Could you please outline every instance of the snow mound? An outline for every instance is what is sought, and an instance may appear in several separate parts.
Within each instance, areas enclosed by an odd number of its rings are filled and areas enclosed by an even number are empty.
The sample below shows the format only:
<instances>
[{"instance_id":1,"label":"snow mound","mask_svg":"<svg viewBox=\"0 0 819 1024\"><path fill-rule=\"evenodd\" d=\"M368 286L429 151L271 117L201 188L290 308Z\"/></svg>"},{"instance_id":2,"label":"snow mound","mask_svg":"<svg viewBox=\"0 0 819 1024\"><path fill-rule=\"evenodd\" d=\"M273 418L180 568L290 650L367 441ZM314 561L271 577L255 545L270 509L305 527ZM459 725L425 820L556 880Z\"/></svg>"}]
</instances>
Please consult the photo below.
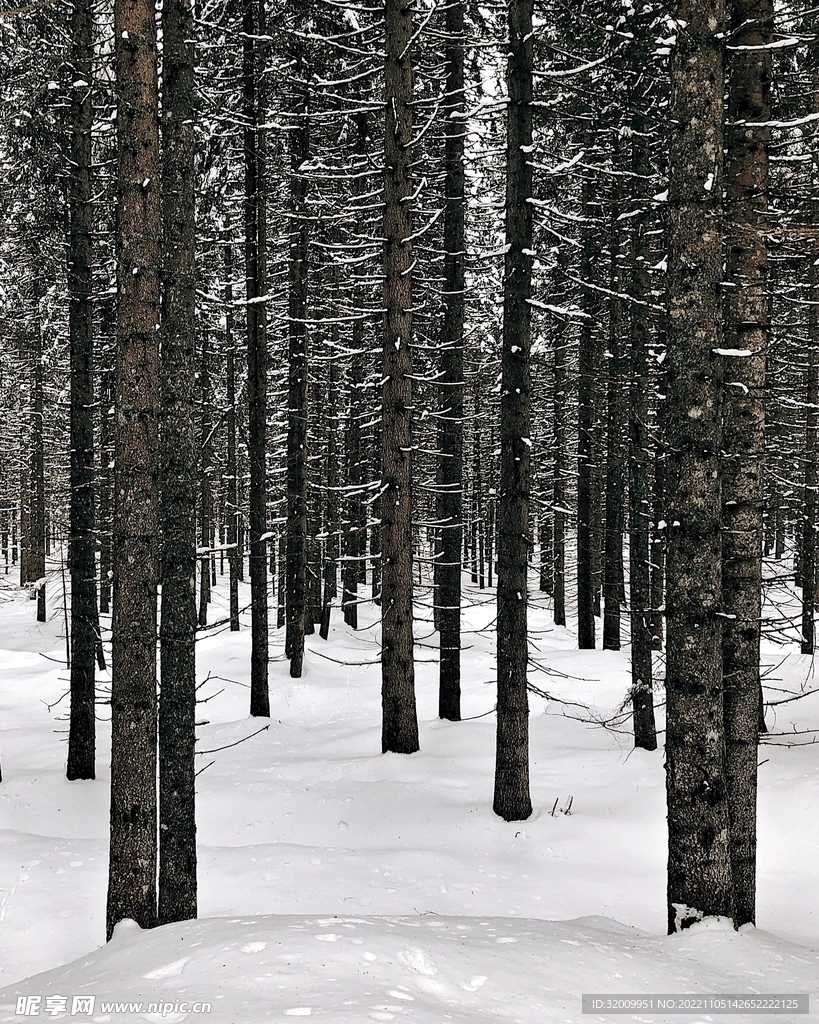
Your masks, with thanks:
<instances>
[{"instance_id":1,"label":"snow mound","mask_svg":"<svg viewBox=\"0 0 819 1024\"><path fill-rule=\"evenodd\" d=\"M334 1024L359 1024L370 1020L412 1024L468 1024L600 1021L608 1018L580 1014L582 993L642 994L809 993L819 973L819 953L751 928L736 932L725 923L708 922L671 937L659 937L599 916L561 922L485 917L426 917L312 917L278 916L202 919L143 932L134 926L118 928L110 944L70 964L0 990L0 1022L19 1021L18 997L64 998L67 1008L50 1019L80 1019L69 1014L74 996L95 996L93 1012L82 1019L94 1021L205 1021L209 1024L286 1024L291 1017L304 1016ZM640 1020L675 1020L671 1017L640 1015ZM762 1015L747 1014L742 1022L762 1021ZM777 1016L778 1022L801 1019L795 1016Z\"/></svg>"}]
</instances>

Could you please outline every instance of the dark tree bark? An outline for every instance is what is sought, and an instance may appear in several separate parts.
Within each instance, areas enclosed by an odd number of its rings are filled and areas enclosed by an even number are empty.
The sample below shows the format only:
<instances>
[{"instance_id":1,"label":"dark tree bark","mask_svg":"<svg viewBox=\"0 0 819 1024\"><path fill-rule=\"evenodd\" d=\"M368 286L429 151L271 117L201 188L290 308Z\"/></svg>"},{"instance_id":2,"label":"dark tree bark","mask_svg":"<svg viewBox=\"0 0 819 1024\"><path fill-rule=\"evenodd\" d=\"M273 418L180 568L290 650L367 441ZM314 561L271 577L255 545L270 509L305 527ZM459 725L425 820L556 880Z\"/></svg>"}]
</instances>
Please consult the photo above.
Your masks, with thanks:
<instances>
[{"instance_id":1,"label":"dark tree bark","mask_svg":"<svg viewBox=\"0 0 819 1024\"><path fill-rule=\"evenodd\" d=\"M664 524L666 517L666 468L665 425L668 385L667 376L667 357L659 369L659 393L656 405L656 427L658 439L654 449L652 498L653 508L653 528L650 541L650 593L652 650L663 650L666 590L666 543L668 532ZM665 332L660 347L662 356L667 356Z\"/></svg>"},{"instance_id":2,"label":"dark tree bark","mask_svg":"<svg viewBox=\"0 0 819 1024\"><path fill-rule=\"evenodd\" d=\"M473 447L472 516L471 530L472 534L472 580L481 590L485 587L484 564L484 530L485 526L483 518L483 478L481 453L482 441L481 423L483 416L480 397L476 390L474 401L474 410L476 429L476 442Z\"/></svg>"},{"instance_id":3,"label":"dark tree bark","mask_svg":"<svg viewBox=\"0 0 819 1024\"><path fill-rule=\"evenodd\" d=\"M370 526L369 547L369 559L371 575L371 598L376 607L381 607L382 582L381 564L382 552L382 532L381 528L382 514L382 503L380 495L372 504L371 513L376 525ZM379 455L383 446L380 425L374 432L373 445L378 447ZM383 475L383 468L379 458L373 467L372 476L376 478ZM363 572L366 572L366 564L362 563Z\"/></svg>"},{"instance_id":4,"label":"dark tree bark","mask_svg":"<svg viewBox=\"0 0 819 1024\"><path fill-rule=\"evenodd\" d=\"M265 460L264 519L259 526L263 530L262 537L267 538L267 448L268 384L267 378L269 365L267 300L268 286L268 252L267 229L268 189L268 146L267 139L268 89L267 58L268 47L267 0L256 0L256 24L258 35L255 60L257 80L256 103L256 202L257 224L257 292L259 303L257 318L257 327L260 346L259 354L264 363L259 365L259 372L263 374L264 400L264 456ZM267 575L265 565L265 633L269 622ZM261 550L261 557L265 560L268 540L264 540ZM269 700L266 689L262 705Z\"/></svg>"},{"instance_id":5,"label":"dark tree bark","mask_svg":"<svg viewBox=\"0 0 819 1024\"><path fill-rule=\"evenodd\" d=\"M530 481L530 372L532 252L533 234L532 205L532 167L528 157L532 144L533 32L533 0L509 0L509 54L507 72L506 254L505 258L501 404L501 465L498 524L497 631L497 736L493 811L507 821L528 819L532 809L529 791L528 706L527 567L531 542L528 518Z\"/></svg>"},{"instance_id":6,"label":"dark tree bark","mask_svg":"<svg viewBox=\"0 0 819 1024\"><path fill-rule=\"evenodd\" d=\"M306 325L309 269L309 239L306 203L308 181L301 169L309 157L309 99L306 79L308 75L303 43L296 39L292 73L296 95L293 110L293 126L291 131L289 277L287 480L286 653L290 660L290 676L297 679L302 675L305 631L313 632L312 608L308 607L308 473L307 448L308 422L308 338Z\"/></svg>"},{"instance_id":7,"label":"dark tree bark","mask_svg":"<svg viewBox=\"0 0 819 1024\"><path fill-rule=\"evenodd\" d=\"M229 242L224 249L225 285L225 323L227 414L226 418L227 436L227 493L226 498L228 522L229 568L229 599L230 631L240 631L238 590L239 570L239 524L240 510L238 500L237 475L237 459L236 382L232 278L233 272L233 251Z\"/></svg>"},{"instance_id":8,"label":"dark tree bark","mask_svg":"<svg viewBox=\"0 0 819 1024\"><path fill-rule=\"evenodd\" d=\"M262 237L265 229L264 194L264 161L258 144L262 137L259 128L263 115L258 100L257 85L261 70L258 66L257 53L258 45L253 38L257 30L257 13L255 0L244 0L243 17L243 73L245 266L247 313L247 349L248 451L250 466L249 523L249 553L251 596L251 679L250 712L253 716L269 717L267 570L265 533L267 520L266 493L267 376L266 322L263 299L266 291Z\"/></svg>"},{"instance_id":9,"label":"dark tree bark","mask_svg":"<svg viewBox=\"0 0 819 1024\"><path fill-rule=\"evenodd\" d=\"M19 518L19 581L21 587L25 587L29 580L28 572L29 548L28 523L29 518L28 495L28 467L27 462L20 469ZM21 431L20 448L24 451L27 442L24 431Z\"/></svg>"},{"instance_id":10,"label":"dark tree bark","mask_svg":"<svg viewBox=\"0 0 819 1024\"><path fill-rule=\"evenodd\" d=\"M285 596L286 590L286 536L280 535L278 542L278 558L279 562L278 575L277 625L277 629L281 629L285 626L286 618Z\"/></svg>"},{"instance_id":11,"label":"dark tree bark","mask_svg":"<svg viewBox=\"0 0 819 1024\"><path fill-rule=\"evenodd\" d=\"M801 629L801 650L803 654L813 654L815 649L815 616L817 581L816 551L817 487L819 480L819 306L816 302L819 291L819 269L816 264L818 248L814 245L809 262L809 292L811 303L808 307L808 344L806 374L806 399L804 429L804 482L801 530L797 528L796 583L802 590ZM812 74L813 114L819 113L819 73L815 69ZM809 211L813 228L819 226L819 200L812 198ZM814 161L812 178L815 197L818 178ZM781 557L784 541L780 544L777 537L777 557Z\"/></svg>"},{"instance_id":12,"label":"dark tree bark","mask_svg":"<svg viewBox=\"0 0 819 1024\"><path fill-rule=\"evenodd\" d=\"M555 557L553 548L554 534L554 514L551 510L553 494L553 483L544 464L541 470L538 498L538 534L539 556L539 588L541 592L553 597L554 593L554 571ZM545 374L545 367L542 363L538 370ZM552 396L554 400L554 391Z\"/></svg>"},{"instance_id":13,"label":"dark tree bark","mask_svg":"<svg viewBox=\"0 0 819 1024\"><path fill-rule=\"evenodd\" d=\"M116 367L115 508L113 536L114 605L112 637L112 711L111 832L106 930L109 939L117 922L128 917L145 929L156 923L157 809L156 630L158 567L158 404L160 293L159 283L161 223L155 8L148 0L115 0L117 127L117 362Z\"/></svg>"},{"instance_id":14,"label":"dark tree bark","mask_svg":"<svg viewBox=\"0 0 819 1024\"><path fill-rule=\"evenodd\" d=\"M769 122L771 117L771 51L769 47L773 37L773 0L733 0L731 16L731 45L750 48L730 51L726 160L727 277L735 286L729 290L725 310L725 342L727 349L748 355L724 357L722 494L723 500L722 582L725 617L723 625L723 672L726 757L735 924L739 927L755 920L757 751L761 687L759 663L762 590L763 482L764 462L764 395L768 330L767 247L768 148L770 127L752 129L742 122Z\"/></svg>"},{"instance_id":15,"label":"dark tree bark","mask_svg":"<svg viewBox=\"0 0 819 1024\"><path fill-rule=\"evenodd\" d=\"M439 514L441 537L437 597L440 641L439 718L460 721L460 653L462 506L464 330L465 238L464 157L464 12L461 0L451 0L446 9L446 36L445 169L443 319L441 335L442 407Z\"/></svg>"},{"instance_id":16,"label":"dark tree bark","mask_svg":"<svg viewBox=\"0 0 819 1024\"><path fill-rule=\"evenodd\" d=\"M493 573L496 550L496 499L497 489L495 485L495 461L494 457L495 443L495 435L494 424L490 423L489 449L490 453L488 478L489 490L489 498L487 502L487 583L490 588L494 585Z\"/></svg>"},{"instance_id":17,"label":"dark tree bark","mask_svg":"<svg viewBox=\"0 0 819 1024\"><path fill-rule=\"evenodd\" d=\"M595 397L600 362L596 332L596 302L587 290L584 294L586 316L582 321L580 334L578 380L577 587L578 613L578 649L594 649L596 644L594 616L597 604L599 563L598 522L600 507L598 454ZM592 265L597 256L598 239L592 217L592 196L593 182L586 178L582 185L584 224L582 236L581 279L587 282L593 278Z\"/></svg>"},{"instance_id":18,"label":"dark tree bark","mask_svg":"<svg viewBox=\"0 0 819 1024\"><path fill-rule=\"evenodd\" d=\"M31 531L30 522L31 518L30 509L31 502L30 491L30 458L21 460L19 490L19 547L20 551L19 566L19 581L21 587L26 587L32 580L29 568L31 561ZM21 417L20 426L19 447L21 452L25 452L31 444L27 431L28 425Z\"/></svg>"},{"instance_id":19,"label":"dark tree bark","mask_svg":"<svg viewBox=\"0 0 819 1024\"><path fill-rule=\"evenodd\" d=\"M610 226L610 290L614 293L609 300L609 337L606 381L607 387L606 403L607 441L605 476L605 520L603 586L604 596L603 649L620 650L621 599L624 583L623 560L624 499L626 470L623 447L624 399L627 382L624 370L625 361L621 348L621 336L627 326L623 300L616 296L623 293L623 274L620 230L618 219L622 204L622 187L615 183L612 199ZM615 142L615 161L620 162L620 146Z\"/></svg>"},{"instance_id":20,"label":"dark tree bark","mask_svg":"<svg viewBox=\"0 0 819 1024\"><path fill-rule=\"evenodd\" d=\"M711 0L684 0L679 7L672 75L669 199L669 309L667 429L668 450L667 711L666 764L669 839L667 907L669 932L680 930L705 916L733 916L723 720L721 586L720 392L716 350L721 342L723 103L724 2Z\"/></svg>"},{"instance_id":21,"label":"dark tree bark","mask_svg":"<svg viewBox=\"0 0 819 1024\"><path fill-rule=\"evenodd\" d=\"M163 263L161 396L162 408L160 427L161 448L162 586L160 659L161 689L159 712L159 924L197 917L195 793L195 631L197 445L195 438L195 190L194 167L194 21L191 0L165 0L162 16L163 40L163 155L162 180ZM205 563L202 575L207 579L210 571ZM208 355L203 347L203 370Z\"/></svg>"},{"instance_id":22,"label":"dark tree bark","mask_svg":"<svg viewBox=\"0 0 819 1024\"><path fill-rule=\"evenodd\" d=\"M541 510L538 521L539 551L539 588L541 592L551 596L553 592L553 582L554 554L552 550L553 528L550 518L545 510ZM545 497L540 500L550 500ZM544 490L543 494L548 493Z\"/></svg>"},{"instance_id":23,"label":"dark tree bark","mask_svg":"<svg viewBox=\"0 0 819 1024\"><path fill-rule=\"evenodd\" d=\"M201 466L199 476L199 505L200 509L199 526L200 560L198 626L203 627L207 626L207 607L211 598L211 580L210 575L212 515L213 500L211 483L212 455L212 428L209 341L206 329L203 333L200 362L199 385L201 407L200 420L200 452Z\"/></svg>"},{"instance_id":24,"label":"dark tree bark","mask_svg":"<svg viewBox=\"0 0 819 1024\"><path fill-rule=\"evenodd\" d=\"M648 413L649 380L648 359L650 336L649 314L645 304L650 294L648 231L651 226L647 199L651 178L649 106L649 82L643 72L654 44L653 17L644 1L638 8L634 22L633 65L631 69L630 106L632 110L632 143L631 166L634 195L634 215L631 219L630 252L630 293L636 301L630 311L631 375L629 387L629 481L630 507L629 559L632 709L635 747L648 750L658 748L654 715L650 610L649 542L652 514L650 500Z\"/></svg>"},{"instance_id":25,"label":"dark tree bark","mask_svg":"<svg viewBox=\"0 0 819 1024\"><path fill-rule=\"evenodd\" d=\"M801 653L813 655L815 650L816 562L816 536L817 502L816 498L819 461L819 351L816 346L819 335L819 316L812 305L808 312L810 342L807 353L804 452L804 506L802 516L800 549L798 553L799 578L796 583L802 589L801 614ZM811 266L810 277L811 296L817 295L819 287L819 274Z\"/></svg>"},{"instance_id":26,"label":"dark tree bark","mask_svg":"<svg viewBox=\"0 0 819 1024\"><path fill-rule=\"evenodd\" d=\"M71 581L71 636L70 681L71 702L67 767L68 780L95 778L95 654L97 639L94 458L93 312L91 303L92 281L92 235L91 140L92 122L91 83L93 50L92 35L92 12L88 0L75 0L72 8L71 87L71 111L68 222L69 240L68 266L71 417L69 570Z\"/></svg>"},{"instance_id":27,"label":"dark tree bark","mask_svg":"<svg viewBox=\"0 0 819 1024\"><path fill-rule=\"evenodd\" d=\"M112 576L112 530L113 474L112 470L113 452L112 426L113 418L111 411L114 399L113 392L113 372L107 367L101 374L100 389L100 400L101 406L99 443L100 455L98 477L99 509L99 520L98 524L100 549L99 568L100 581L99 588L99 612L107 615L110 611Z\"/></svg>"},{"instance_id":28,"label":"dark tree bark","mask_svg":"<svg viewBox=\"0 0 819 1024\"><path fill-rule=\"evenodd\" d=\"M245 564L246 540L247 532L243 515L237 515L237 564L238 580L244 583L245 577ZM247 507L246 490L243 475L237 476L238 508L243 509Z\"/></svg>"},{"instance_id":29,"label":"dark tree bark","mask_svg":"<svg viewBox=\"0 0 819 1024\"><path fill-rule=\"evenodd\" d=\"M414 683L412 543L412 272L413 256L411 214L411 143L413 123L412 8L402 0L385 0L385 99L386 111L383 230L384 315L381 454L382 458L381 518L382 682L382 752L413 753L419 749Z\"/></svg>"},{"instance_id":30,"label":"dark tree bark","mask_svg":"<svg viewBox=\"0 0 819 1024\"><path fill-rule=\"evenodd\" d=\"M331 357L328 365L326 411L327 426L326 465L325 532L327 536L325 544L320 637L328 640L332 605L337 595L339 542L338 525L338 487L339 483L338 464L338 374L335 355L338 349L338 324L334 322L331 329ZM338 269L333 272L333 292L336 297L339 293Z\"/></svg>"},{"instance_id":31,"label":"dark tree bark","mask_svg":"<svg viewBox=\"0 0 819 1024\"><path fill-rule=\"evenodd\" d=\"M348 414L345 444L346 484L349 489L347 501L347 519L344 543L345 558L343 570L343 611L345 623L353 629L358 628L358 584L364 550L365 533L363 529L361 499L358 489L361 484L361 433L360 424L361 354L363 342L363 331L360 319L356 314L352 332L352 354L348 382ZM355 310L360 308L355 302Z\"/></svg>"},{"instance_id":32,"label":"dark tree bark","mask_svg":"<svg viewBox=\"0 0 819 1024\"><path fill-rule=\"evenodd\" d=\"M36 621L46 622L46 518L45 495L44 412L44 384L42 330L40 306L40 288L37 287L35 297L35 309L32 323L31 388L29 481L28 496L30 504L28 522L27 583L34 585L31 594L37 603Z\"/></svg>"},{"instance_id":33,"label":"dark tree bark","mask_svg":"<svg viewBox=\"0 0 819 1024\"><path fill-rule=\"evenodd\" d=\"M567 333L565 325L556 324L553 355L554 377L553 420L553 516L554 530L553 545L554 559L553 582L553 618L556 625L566 626L565 597L566 574L565 569L566 478L568 468L566 450L568 391L568 378L566 364ZM558 257L560 279L564 276L566 256Z\"/></svg>"},{"instance_id":34,"label":"dark tree bark","mask_svg":"<svg viewBox=\"0 0 819 1024\"><path fill-rule=\"evenodd\" d=\"M354 317L351 334L352 353L348 377L348 412L345 442L345 465L348 494L346 502L346 527L344 541L345 559L343 569L343 611L345 623L353 629L358 629L358 586L366 552L366 532L360 491L362 471L361 417L363 412L361 398L364 333L361 286L357 280L353 289ZM366 140L366 125L363 130Z\"/></svg>"}]
</instances>

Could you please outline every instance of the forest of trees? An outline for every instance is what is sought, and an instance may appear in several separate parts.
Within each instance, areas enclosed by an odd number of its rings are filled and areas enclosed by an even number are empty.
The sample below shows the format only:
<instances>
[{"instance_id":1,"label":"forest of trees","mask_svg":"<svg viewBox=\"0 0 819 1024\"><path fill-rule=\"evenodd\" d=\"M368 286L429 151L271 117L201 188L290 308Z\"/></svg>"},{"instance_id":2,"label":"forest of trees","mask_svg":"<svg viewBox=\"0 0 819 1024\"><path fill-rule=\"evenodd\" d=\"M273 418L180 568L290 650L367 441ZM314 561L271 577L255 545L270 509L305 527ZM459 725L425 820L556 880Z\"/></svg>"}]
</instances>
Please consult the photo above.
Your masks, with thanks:
<instances>
[{"instance_id":1,"label":"forest of trees","mask_svg":"<svg viewBox=\"0 0 819 1024\"><path fill-rule=\"evenodd\" d=\"M759 651L762 628L786 638L790 622L761 614L766 584L789 576L802 595L801 652L815 651L819 429L819 148L819 60L811 5L767 0L507 0L385 0L382 6L319 0L54 0L0 12L0 572L17 574L45 621L54 588L71 595L66 631L70 678L69 780L95 778L95 702L110 699L113 729L108 934L126 916L147 927L197 915L194 740L197 632L213 628L212 588L229 590L230 630L240 629L240 593L251 595L250 715L268 717L272 630L299 678L308 634L327 639L331 621L355 631L363 602L381 612L382 752L418 752L413 607L432 604L440 663L440 718L461 718L461 611L476 589L497 588L497 748L494 811L509 822L529 817L528 694L535 678L526 635L530 588L549 598L556 626L575 625L580 649L630 647L633 744L656 751L655 698L665 701L669 932L716 914L742 925L755 920L757 743L764 726ZM110 649L111 695L96 685Z\"/></svg>"}]
</instances>

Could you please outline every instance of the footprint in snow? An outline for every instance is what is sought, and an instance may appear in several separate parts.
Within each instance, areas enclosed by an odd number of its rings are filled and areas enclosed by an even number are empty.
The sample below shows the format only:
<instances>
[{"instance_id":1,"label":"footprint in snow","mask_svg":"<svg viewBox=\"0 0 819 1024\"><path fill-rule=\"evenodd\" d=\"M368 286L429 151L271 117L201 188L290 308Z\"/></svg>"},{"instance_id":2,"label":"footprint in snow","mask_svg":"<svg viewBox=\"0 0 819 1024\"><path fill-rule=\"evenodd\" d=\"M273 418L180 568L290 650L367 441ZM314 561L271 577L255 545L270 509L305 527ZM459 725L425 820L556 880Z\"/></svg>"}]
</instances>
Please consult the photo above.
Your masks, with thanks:
<instances>
[{"instance_id":1,"label":"footprint in snow","mask_svg":"<svg viewBox=\"0 0 819 1024\"><path fill-rule=\"evenodd\" d=\"M467 981L460 984L460 988L466 992L473 993L482 987L489 978L486 976L474 976Z\"/></svg>"},{"instance_id":2,"label":"footprint in snow","mask_svg":"<svg viewBox=\"0 0 819 1024\"><path fill-rule=\"evenodd\" d=\"M423 975L430 976L434 975L438 973L437 969L432 963L427 954L422 949L415 949L405 950L398 954L399 961L409 968Z\"/></svg>"}]
</instances>

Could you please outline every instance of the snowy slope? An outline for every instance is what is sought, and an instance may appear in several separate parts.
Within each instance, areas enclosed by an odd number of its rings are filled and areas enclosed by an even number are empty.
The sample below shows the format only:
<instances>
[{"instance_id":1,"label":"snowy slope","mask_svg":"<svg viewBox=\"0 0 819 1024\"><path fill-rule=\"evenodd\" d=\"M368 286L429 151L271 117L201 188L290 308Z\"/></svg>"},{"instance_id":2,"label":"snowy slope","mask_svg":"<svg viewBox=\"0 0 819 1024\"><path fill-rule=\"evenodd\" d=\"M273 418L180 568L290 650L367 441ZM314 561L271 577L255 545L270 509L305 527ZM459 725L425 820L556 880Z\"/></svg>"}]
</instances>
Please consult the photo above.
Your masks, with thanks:
<instances>
[{"instance_id":1,"label":"snowy slope","mask_svg":"<svg viewBox=\"0 0 819 1024\"><path fill-rule=\"evenodd\" d=\"M708 922L674 938L652 936L604 918L582 918L568 922L429 916L407 918L270 916L204 920L143 933L133 923L120 929L109 947L0 993L0 1021L23 1021L15 1012L17 995L51 995L70 998L82 993L95 995L94 1020L245 1022L285 1022L298 1015L336 1024L374 1020L426 1024L448 1021L476 1024L609 1019L580 1013L581 994L608 991L627 993L806 992L816 983L819 956L763 933L736 934L727 922ZM102 1006L106 1000L143 1005L118 1012ZM642 1020L675 1020L663 1014L640 1014ZM194 1012L193 1005L210 1003L210 1012ZM741 1015L744 1022L766 1019L760 1014ZM806 1020L806 1016L784 1015L775 1020Z\"/></svg>"},{"instance_id":2,"label":"snowy slope","mask_svg":"<svg viewBox=\"0 0 819 1024\"><path fill-rule=\"evenodd\" d=\"M16 995L96 993L99 1000L211 1000L210 1021L267 1021L308 1014L339 1022L368 1019L558 1021L579 1019L581 992L809 992L819 978L816 850L819 846L817 747L760 749L759 930L736 934L720 923L665 937L665 838L662 752L632 751L628 732L600 728L622 703L629 684L627 652L577 652L572 632L551 627L546 609L532 611L533 682L558 700L533 696L531 729L533 817L525 823L504 823L491 812L494 729L492 593L464 614L464 723L437 721L435 634L419 615L417 684L422 751L414 756L381 755L377 632L372 624L353 635L336 618L329 642L309 637L304 679L290 680L277 634L272 644L270 729L247 715L249 634L210 630L199 643L201 773L198 801L201 921L144 934L126 930L102 950L107 851L108 728L100 722L98 780L71 784L64 780L66 689L61 611L42 627L35 623L33 605L8 586L0 612L0 982L0 1006L15 1019ZM772 694L810 684L811 660L772 646L766 652ZM778 725L819 726L819 700L814 696L778 709ZM146 1019L128 1010L109 1019Z\"/></svg>"}]
</instances>

